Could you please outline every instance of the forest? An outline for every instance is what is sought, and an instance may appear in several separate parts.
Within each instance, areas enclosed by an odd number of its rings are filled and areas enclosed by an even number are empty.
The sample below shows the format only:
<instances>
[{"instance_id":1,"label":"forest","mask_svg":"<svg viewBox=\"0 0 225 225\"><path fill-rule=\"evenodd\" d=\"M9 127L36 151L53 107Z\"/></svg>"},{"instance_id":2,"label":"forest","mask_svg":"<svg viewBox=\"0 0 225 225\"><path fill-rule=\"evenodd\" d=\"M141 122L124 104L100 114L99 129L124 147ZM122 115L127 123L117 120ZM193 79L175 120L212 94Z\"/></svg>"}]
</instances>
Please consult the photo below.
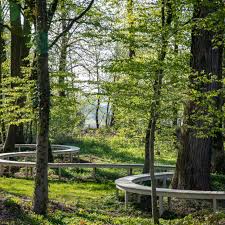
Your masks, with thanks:
<instances>
[{"instance_id":1,"label":"forest","mask_svg":"<svg viewBox=\"0 0 225 225\"><path fill-rule=\"evenodd\" d=\"M25 225L145 225L149 224L180 225L214 225L225 224L225 53L225 0L0 0L0 224Z\"/></svg>"}]
</instances>

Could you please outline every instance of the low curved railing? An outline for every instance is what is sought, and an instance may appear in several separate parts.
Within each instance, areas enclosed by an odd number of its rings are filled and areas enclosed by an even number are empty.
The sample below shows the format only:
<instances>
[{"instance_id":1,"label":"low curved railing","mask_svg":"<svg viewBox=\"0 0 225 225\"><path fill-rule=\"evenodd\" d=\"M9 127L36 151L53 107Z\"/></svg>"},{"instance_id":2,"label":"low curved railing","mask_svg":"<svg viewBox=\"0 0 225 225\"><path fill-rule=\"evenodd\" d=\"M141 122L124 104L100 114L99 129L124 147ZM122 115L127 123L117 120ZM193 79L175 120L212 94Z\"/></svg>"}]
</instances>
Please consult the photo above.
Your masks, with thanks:
<instances>
[{"instance_id":1,"label":"low curved railing","mask_svg":"<svg viewBox=\"0 0 225 225\"><path fill-rule=\"evenodd\" d=\"M18 152L6 153L1 153L0 156L0 165L9 166L16 166L21 167L26 166L35 167L36 163L34 162L30 162L24 161L26 162L19 161L15 161L8 158L17 157L35 157L36 153L36 151L21 151L21 148L30 148L35 150L36 149L36 145L34 144L17 144L14 146L20 150ZM63 155L68 154L70 157L71 158L73 154L79 154L80 148L72 146L62 145L51 145L52 149L52 153L55 155ZM54 168L55 163L49 163L50 168Z\"/></svg>"},{"instance_id":2,"label":"low curved railing","mask_svg":"<svg viewBox=\"0 0 225 225\"><path fill-rule=\"evenodd\" d=\"M119 163L115 164L111 163L72 163L72 155L74 154L78 154L80 150L78 147L61 145L52 145L53 153L54 155L59 154L64 155L69 154L70 159L71 159L69 163L48 163L49 168L58 168L59 170L59 176L61 176L61 168L93 168L95 175L96 169L97 168L109 168L126 169L128 170L128 174L131 175L132 174L132 170L137 168L142 169L144 165L142 164L129 164ZM36 162L24 161L16 161L11 158L20 157L24 157L25 159L28 157L34 157L36 153L35 151L26 151L22 152L20 148L27 148L36 149L36 145L34 144L16 144L15 147L18 148L19 152L5 153L1 153L0 156L0 167L2 166L6 166L27 167L32 168L36 166ZM175 167L171 165L155 165L156 170L157 169L164 170L173 170Z\"/></svg>"},{"instance_id":3,"label":"low curved railing","mask_svg":"<svg viewBox=\"0 0 225 225\"><path fill-rule=\"evenodd\" d=\"M164 210L163 205L163 197L167 197L168 199L168 204L170 208L170 204L171 198L191 199L202 200L208 200L208 199L213 201L213 210L217 212L217 200L224 200L225 198L225 192L219 191L208 191L188 190L172 189L166 188L167 186L167 180L172 178L174 173L172 172L163 172L159 173L156 173L155 176L156 182L160 180L161 180L163 184L163 188L156 188L156 192L158 197L159 197L159 211L161 216ZM128 200L128 193L133 193L141 195L151 195L151 187L142 185L140 183L147 181L151 181L151 178L149 174L143 174L139 175L136 175L124 177L116 180L115 183L117 188L121 190L125 191L125 208L127 208Z\"/></svg>"}]
</instances>

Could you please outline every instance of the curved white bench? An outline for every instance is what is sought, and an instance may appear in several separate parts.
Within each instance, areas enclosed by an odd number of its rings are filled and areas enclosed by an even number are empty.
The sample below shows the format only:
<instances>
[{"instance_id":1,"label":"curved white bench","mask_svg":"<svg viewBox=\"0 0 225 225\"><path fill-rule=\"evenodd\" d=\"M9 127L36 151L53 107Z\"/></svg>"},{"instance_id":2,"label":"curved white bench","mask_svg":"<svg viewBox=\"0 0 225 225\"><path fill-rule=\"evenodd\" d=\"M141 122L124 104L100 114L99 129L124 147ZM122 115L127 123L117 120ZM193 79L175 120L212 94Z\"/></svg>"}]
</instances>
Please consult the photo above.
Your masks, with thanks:
<instances>
[{"instance_id":1,"label":"curved white bench","mask_svg":"<svg viewBox=\"0 0 225 225\"><path fill-rule=\"evenodd\" d=\"M217 209L217 200L225 199L225 192L217 191L206 191L190 190L186 190L172 189L166 188L166 180L172 178L173 174L172 172L166 172L162 173L156 173L155 175L155 179L158 180L163 180L163 188L156 188L156 192L158 197L159 197L159 208L160 214L161 216L164 210L163 207L163 197L173 198L190 199L194 199L199 200L201 199L208 200L208 199L213 201L213 210L216 211ZM151 195L151 187L138 184L142 182L151 180L150 175L148 174L140 174L142 175L137 175L125 177L116 180L115 183L117 188L121 190L125 191L125 207L127 207L128 201L128 193L134 193L142 195Z\"/></svg>"}]
</instances>

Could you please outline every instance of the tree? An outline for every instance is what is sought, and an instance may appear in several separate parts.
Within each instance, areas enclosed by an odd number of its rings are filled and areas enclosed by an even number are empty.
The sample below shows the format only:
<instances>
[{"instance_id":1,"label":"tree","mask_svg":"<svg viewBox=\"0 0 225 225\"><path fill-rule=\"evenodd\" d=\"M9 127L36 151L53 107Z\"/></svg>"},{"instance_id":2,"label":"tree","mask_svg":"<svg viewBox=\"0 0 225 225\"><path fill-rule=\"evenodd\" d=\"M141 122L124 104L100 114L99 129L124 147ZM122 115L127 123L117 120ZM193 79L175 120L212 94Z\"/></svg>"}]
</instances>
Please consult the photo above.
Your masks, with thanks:
<instances>
[{"instance_id":1,"label":"tree","mask_svg":"<svg viewBox=\"0 0 225 225\"><path fill-rule=\"evenodd\" d=\"M145 158L145 164L144 171L151 169L150 170L151 179L152 195L152 212L153 216L154 224L159 224L158 214L157 209L156 184L154 174L154 159L155 139L155 135L157 122L159 115L159 110L161 102L160 98L161 94L163 76L164 70L162 64L156 72L156 75L153 90L154 90L153 95L152 102L150 108L150 113L149 124L146 133L146 142L145 151L148 152L147 158ZM158 55L158 59L160 64L164 62L166 56L168 44L168 29L171 24L172 20L172 14L171 1L167 1L167 2L163 0L161 4L162 4L161 9L162 33L161 49ZM167 17L165 16L167 11ZM146 169L147 166L150 169Z\"/></svg>"},{"instance_id":2,"label":"tree","mask_svg":"<svg viewBox=\"0 0 225 225\"><path fill-rule=\"evenodd\" d=\"M66 67L67 53L69 38L67 33L65 33L62 37L61 43L60 56L59 66L59 70L61 73L59 77L59 78L58 82L60 87L59 96L62 97L66 97L66 94L64 88L65 78L63 73L67 72L66 71ZM64 3L63 1L61 8L62 14L61 19L62 17L62 33L66 28L66 15Z\"/></svg>"},{"instance_id":3,"label":"tree","mask_svg":"<svg viewBox=\"0 0 225 225\"><path fill-rule=\"evenodd\" d=\"M48 18L47 13L46 0L35 0L36 8L36 23L37 43L37 47L36 51L37 57L37 66L38 84L39 104L38 102L39 114L39 119L37 139L36 165L35 187L34 194L34 203L33 209L35 213L44 215L47 213L48 197L48 151L49 143L48 139L49 131L49 122L50 100L50 85L48 67Z\"/></svg>"},{"instance_id":4,"label":"tree","mask_svg":"<svg viewBox=\"0 0 225 225\"><path fill-rule=\"evenodd\" d=\"M52 20L58 5L58 0L53 0L53 1L48 11L47 10L47 4L46 0L35 0L35 11L34 13L35 17L36 39L37 43L36 50L36 66L38 90L38 105L39 115L37 139L36 162L36 174L35 178L34 199L33 211L38 214L42 214L43 215L47 214L48 198L48 162L49 140L49 124L50 102L50 82L49 75L48 60L49 48L53 47L61 37L62 37L72 28L73 24L86 14L93 4L94 0L91 1L85 10L81 12L81 14L77 16L72 19L61 33L53 40L51 44L48 43L48 34ZM31 1L30 9L34 9Z\"/></svg>"},{"instance_id":5,"label":"tree","mask_svg":"<svg viewBox=\"0 0 225 225\"><path fill-rule=\"evenodd\" d=\"M181 148L178 153L178 157L176 167L176 171L173 183L173 188L186 189L210 190L210 178L211 156L212 153L217 155L220 151L220 158L224 159L223 145L221 141L221 119L221 97L217 94L221 92L222 64L222 54L223 50L221 42L216 46L214 41L220 32L213 30L213 27L207 26L201 23L197 23L202 20L206 22L209 17L217 12L224 3L219 3L212 1L203 1L201 2L194 2L193 24L192 32L191 55L191 63L192 72L189 79L190 84L189 88L195 95L188 102L186 106L185 113L186 121L181 136ZM212 108L214 112L218 110L220 111L219 116L214 113L212 115ZM218 18L216 16L215 25L219 22ZM217 143L217 150L215 150L215 140ZM210 132L214 130L214 135Z\"/></svg>"},{"instance_id":6,"label":"tree","mask_svg":"<svg viewBox=\"0 0 225 225\"><path fill-rule=\"evenodd\" d=\"M11 77L16 77L20 78L21 76L21 54L22 32L22 28L21 21L20 8L21 8L20 4L15 1L11 0L13 1L9 1L10 8L10 12L11 34ZM10 124L8 130L3 150L5 152L12 152L14 151L14 147L16 142L20 143L24 143L23 130L23 125L21 124L17 125L13 124ZM15 104L22 106L22 102L23 102L21 98L17 98ZM11 89L15 88L14 80L11 85Z\"/></svg>"},{"instance_id":7,"label":"tree","mask_svg":"<svg viewBox=\"0 0 225 225\"><path fill-rule=\"evenodd\" d=\"M14 151L14 147L15 143L24 143L24 114L20 113L26 108L26 94L24 94L25 88L28 88L26 79L27 81L26 71L29 66L29 61L28 57L30 52L30 42L31 28L29 19L26 10L24 10L23 21L23 26L21 20L21 12L23 7L21 7L21 3L13 0L9 1L10 11L10 22L11 26L10 30L11 36L11 70L11 91L9 91L9 96L10 94L12 99L11 101L15 108L16 109L12 111L6 139L4 145L4 151L7 152ZM26 110L23 111L27 114ZM27 6L25 3L25 9Z\"/></svg>"},{"instance_id":8,"label":"tree","mask_svg":"<svg viewBox=\"0 0 225 225\"><path fill-rule=\"evenodd\" d=\"M4 28L3 9L2 3L0 0L0 88L2 88L3 69L3 64L6 59L5 41L3 37L4 33ZM1 124L1 142L4 143L5 139L5 124L3 119L1 118L0 122ZM3 100L2 93L2 89L0 92L0 104L2 108L2 98ZM2 118L2 115L1 116Z\"/></svg>"}]
</instances>

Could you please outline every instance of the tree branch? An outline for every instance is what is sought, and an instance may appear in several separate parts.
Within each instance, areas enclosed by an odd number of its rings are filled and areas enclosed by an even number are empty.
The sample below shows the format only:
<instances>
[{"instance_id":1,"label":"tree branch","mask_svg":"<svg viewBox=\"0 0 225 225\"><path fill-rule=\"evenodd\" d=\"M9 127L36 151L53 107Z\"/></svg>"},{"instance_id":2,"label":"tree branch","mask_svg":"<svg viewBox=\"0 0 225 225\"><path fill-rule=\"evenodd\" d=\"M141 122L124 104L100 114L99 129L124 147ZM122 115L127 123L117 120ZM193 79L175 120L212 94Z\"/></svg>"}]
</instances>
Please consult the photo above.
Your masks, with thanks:
<instances>
[{"instance_id":1,"label":"tree branch","mask_svg":"<svg viewBox=\"0 0 225 225\"><path fill-rule=\"evenodd\" d=\"M49 8L48 13L48 31L50 29L51 23L54 15L57 8L58 4L59 1L57 0L53 0Z\"/></svg>"},{"instance_id":2,"label":"tree branch","mask_svg":"<svg viewBox=\"0 0 225 225\"><path fill-rule=\"evenodd\" d=\"M79 14L81 15L79 15L71 20L71 21L66 27L52 42L49 46L49 49L51 49L57 42L60 38L72 28L73 24L83 17L90 9L92 6L94 2L94 0L91 0L91 1L87 7L84 11Z\"/></svg>"},{"instance_id":3,"label":"tree branch","mask_svg":"<svg viewBox=\"0 0 225 225\"><path fill-rule=\"evenodd\" d=\"M1 22L0 21L0 26L3 26L1 27L6 28L11 32L11 27L6 24L4 24Z\"/></svg>"}]
</instances>

